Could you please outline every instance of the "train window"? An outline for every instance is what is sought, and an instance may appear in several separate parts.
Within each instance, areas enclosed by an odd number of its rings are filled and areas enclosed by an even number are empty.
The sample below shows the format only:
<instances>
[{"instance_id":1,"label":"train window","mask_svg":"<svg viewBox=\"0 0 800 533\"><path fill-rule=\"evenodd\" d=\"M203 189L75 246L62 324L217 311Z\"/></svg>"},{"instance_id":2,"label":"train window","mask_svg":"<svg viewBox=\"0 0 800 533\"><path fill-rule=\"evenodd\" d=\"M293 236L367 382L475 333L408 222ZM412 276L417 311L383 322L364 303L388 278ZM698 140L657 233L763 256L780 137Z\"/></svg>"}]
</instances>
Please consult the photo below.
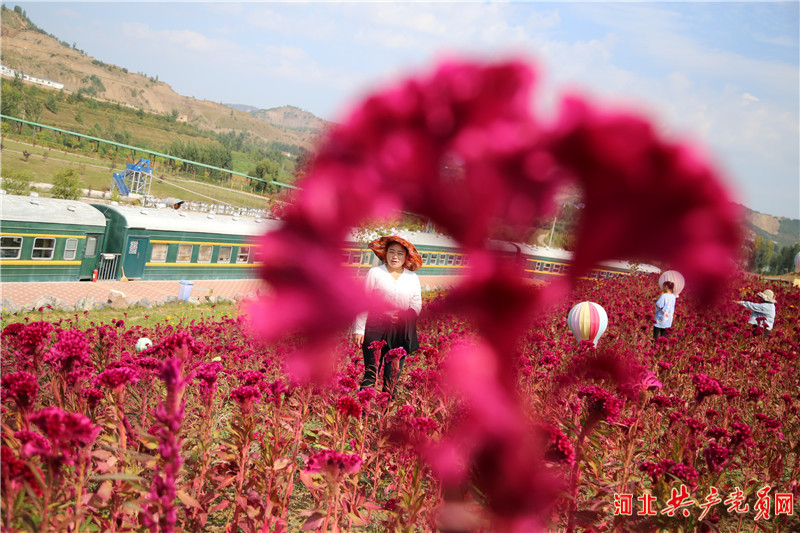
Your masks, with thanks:
<instances>
[{"instance_id":1,"label":"train window","mask_svg":"<svg viewBox=\"0 0 800 533\"><path fill-rule=\"evenodd\" d=\"M37 237L34 240L31 258L33 259L48 260L52 259L53 257L55 247L56 239L52 238L46 238Z\"/></svg>"},{"instance_id":2,"label":"train window","mask_svg":"<svg viewBox=\"0 0 800 533\"><path fill-rule=\"evenodd\" d=\"M211 245L201 245L199 248L198 257L197 261L200 263L210 263L212 258L213 246Z\"/></svg>"},{"instance_id":3,"label":"train window","mask_svg":"<svg viewBox=\"0 0 800 533\"><path fill-rule=\"evenodd\" d=\"M451 254L450 253L447 257L447 265L453 265L455 260L455 256Z\"/></svg>"},{"instance_id":4,"label":"train window","mask_svg":"<svg viewBox=\"0 0 800 533\"><path fill-rule=\"evenodd\" d=\"M428 263L428 258L429 254L427 253L422 253L421 256L422 261L422 265L427 265Z\"/></svg>"},{"instance_id":5,"label":"train window","mask_svg":"<svg viewBox=\"0 0 800 533\"><path fill-rule=\"evenodd\" d=\"M570 271L570 265L565 265L567 264L563 265L562 266L562 272L566 274L567 273Z\"/></svg>"},{"instance_id":6,"label":"train window","mask_svg":"<svg viewBox=\"0 0 800 533\"><path fill-rule=\"evenodd\" d=\"M74 260L76 256L78 243L78 239L72 238L66 239L63 257L64 260Z\"/></svg>"},{"instance_id":7,"label":"train window","mask_svg":"<svg viewBox=\"0 0 800 533\"><path fill-rule=\"evenodd\" d=\"M468 266L469 262L469 258L466 256L463 257L462 265L464 266Z\"/></svg>"},{"instance_id":8,"label":"train window","mask_svg":"<svg viewBox=\"0 0 800 533\"><path fill-rule=\"evenodd\" d=\"M95 255L97 247L97 243L98 239L96 236L89 236L87 238L85 250L84 255L86 257L91 257Z\"/></svg>"},{"instance_id":9,"label":"train window","mask_svg":"<svg viewBox=\"0 0 800 533\"><path fill-rule=\"evenodd\" d=\"M534 268L534 270L539 271L543 270L542 269L542 263L540 262L536 262Z\"/></svg>"},{"instance_id":10,"label":"train window","mask_svg":"<svg viewBox=\"0 0 800 533\"><path fill-rule=\"evenodd\" d=\"M351 254L350 262L355 265L357 265L361 264L362 254L360 251L352 251Z\"/></svg>"},{"instance_id":11,"label":"train window","mask_svg":"<svg viewBox=\"0 0 800 533\"><path fill-rule=\"evenodd\" d=\"M242 246L239 249L236 262L239 263L247 263L249 259L250 252L250 248Z\"/></svg>"},{"instance_id":12,"label":"train window","mask_svg":"<svg viewBox=\"0 0 800 533\"><path fill-rule=\"evenodd\" d=\"M23 240L22 237L11 237L5 236L0 238L0 258L5 259L19 259L21 254L21 249Z\"/></svg>"},{"instance_id":13,"label":"train window","mask_svg":"<svg viewBox=\"0 0 800 533\"><path fill-rule=\"evenodd\" d=\"M219 251L217 263L230 263L232 254L232 246L220 246Z\"/></svg>"},{"instance_id":14,"label":"train window","mask_svg":"<svg viewBox=\"0 0 800 533\"><path fill-rule=\"evenodd\" d=\"M455 258L455 266L460 266L462 265L463 257L462 255L457 255Z\"/></svg>"},{"instance_id":15,"label":"train window","mask_svg":"<svg viewBox=\"0 0 800 533\"><path fill-rule=\"evenodd\" d=\"M190 262L192 254L193 249L193 245L189 244L178 244L178 251L176 259L176 262Z\"/></svg>"},{"instance_id":16,"label":"train window","mask_svg":"<svg viewBox=\"0 0 800 533\"><path fill-rule=\"evenodd\" d=\"M441 265L445 265L447 260L447 255L445 254L441 254L439 255L438 264Z\"/></svg>"},{"instance_id":17,"label":"train window","mask_svg":"<svg viewBox=\"0 0 800 533\"><path fill-rule=\"evenodd\" d=\"M152 247L150 259L151 262L164 262L166 261L168 249L169 245L165 243L153 243Z\"/></svg>"},{"instance_id":18,"label":"train window","mask_svg":"<svg viewBox=\"0 0 800 533\"><path fill-rule=\"evenodd\" d=\"M552 264L548 263L544 263L542 269L542 271L546 272L550 272L552 267Z\"/></svg>"}]
</instances>

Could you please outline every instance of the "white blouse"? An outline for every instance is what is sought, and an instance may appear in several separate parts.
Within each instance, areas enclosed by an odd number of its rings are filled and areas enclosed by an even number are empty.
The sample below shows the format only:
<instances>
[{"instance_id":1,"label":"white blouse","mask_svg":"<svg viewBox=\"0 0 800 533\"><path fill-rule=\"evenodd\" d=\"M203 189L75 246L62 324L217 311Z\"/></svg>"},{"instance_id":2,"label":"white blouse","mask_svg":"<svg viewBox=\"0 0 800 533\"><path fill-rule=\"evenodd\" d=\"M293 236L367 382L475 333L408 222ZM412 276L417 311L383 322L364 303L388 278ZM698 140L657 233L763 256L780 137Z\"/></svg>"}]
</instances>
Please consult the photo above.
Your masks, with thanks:
<instances>
[{"instance_id":1,"label":"white blouse","mask_svg":"<svg viewBox=\"0 0 800 533\"><path fill-rule=\"evenodd\" d=\"M370 269L366 277L365 284L367 293L377 293L397 309L402 310L412 309L419 315L422 307L421 288L418 276L412 271L405 269L396 281L389 272L384 264ZM367 317L367 312L359 315L355 321L353 334L364 334Z\"/></svg>"}]
</instances>

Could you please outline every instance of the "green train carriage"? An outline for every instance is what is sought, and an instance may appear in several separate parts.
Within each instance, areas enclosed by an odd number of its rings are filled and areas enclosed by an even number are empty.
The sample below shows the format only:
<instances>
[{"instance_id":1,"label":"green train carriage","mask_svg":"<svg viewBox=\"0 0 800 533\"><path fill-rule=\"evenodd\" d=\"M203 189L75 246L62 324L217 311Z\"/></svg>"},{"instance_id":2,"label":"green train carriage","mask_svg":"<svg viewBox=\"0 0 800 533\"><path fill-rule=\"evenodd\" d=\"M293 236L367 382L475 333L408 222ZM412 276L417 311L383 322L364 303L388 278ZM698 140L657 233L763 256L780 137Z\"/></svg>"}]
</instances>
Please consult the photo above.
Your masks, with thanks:
<instances>
[{"instance_id":1,"label":"green train carriage","mask_svg":"<svg viewBox=\"0 0 800 533\"><path fill-rule=\"evenodd\" d=\"M81 202L28 196L20 196L1 194L0 200L0 282L49 281L74 281L84 279L91 279L103 245L106 228L106 220L101 213L89 205Z\"/></svg>"},{"instance_id":2,"label":"green train carriage","mask_svg":"<svg viewBox=\"0 0 800 533\"><path fill-rule=\"evenodd\" d=\"M188 211L99 204L92 204L107 220L108 225L102 268L113 270L115 280L121 278L149 280L206 279L237 279L257 277L257 253L255 238L279 226L278 221Z\"/></svg>"}]
</instances>

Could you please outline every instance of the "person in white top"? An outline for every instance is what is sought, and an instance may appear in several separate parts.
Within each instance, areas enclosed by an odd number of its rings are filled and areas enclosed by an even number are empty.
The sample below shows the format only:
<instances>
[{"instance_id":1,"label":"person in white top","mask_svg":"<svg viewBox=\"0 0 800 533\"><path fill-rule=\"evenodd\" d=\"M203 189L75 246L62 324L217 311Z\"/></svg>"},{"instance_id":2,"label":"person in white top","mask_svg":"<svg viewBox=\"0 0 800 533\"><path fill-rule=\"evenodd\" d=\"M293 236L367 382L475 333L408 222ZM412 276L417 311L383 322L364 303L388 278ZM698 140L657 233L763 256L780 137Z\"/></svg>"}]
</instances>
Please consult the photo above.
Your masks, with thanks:
<instances>
[{"instance_id":1,"label":"person in white top","mask_svg":"<svg viewBox=\"0 0 800 533\"><path fill-rule=\"evenodd\" d=\"M383 367L383 392L390 392L394 396L395 386L405 362L405 355L398 360L398 371L394 374L394 361L384 361L385 354L393 348L403 348L408 355L417 350L419 346L416 328L416 322L422 306L420 281L414 271L419 269L422 264L421 256L410 242L396 234L375 239L368 246L384 264L369 269L365 282L367 292L379 293L391 306L393 310L383 313L372 313L360 315L356 320L353 330L353 340L363 351L365 370L360 389L375 387L379 367ZM376 341L385 341L386 345L381 349L380 358L376 362L375 351L369 346Z\"/></svg>"},{"instance_id":2,"label":"person in white top","mask_svg":"<svg viewBox=\"0 0 800 533\"><path fill-rule=\"evenodd\" d=\"M655 303L655 311L653 335L654 343L659 338L666 335L673 322L676 304L676 296L674 293L674 282L666 281L662 285L662 293Z\"/></svg>"},{"instance_id":3,"label":"person in white top","mask_svg":"<svg viewBox=\"0 0 800 533\"><path fill-rule=\"evenodd\" d=\"M776 317L776 299L773 291L768 289L756 294L762 299L762 303L758 303L746 301L739 301L735 302L751 311L748 321L749 324L753 325L753 331L756 336L762 335L767 336L774 326L774 322Z\"/></svg>"}]
</instances>

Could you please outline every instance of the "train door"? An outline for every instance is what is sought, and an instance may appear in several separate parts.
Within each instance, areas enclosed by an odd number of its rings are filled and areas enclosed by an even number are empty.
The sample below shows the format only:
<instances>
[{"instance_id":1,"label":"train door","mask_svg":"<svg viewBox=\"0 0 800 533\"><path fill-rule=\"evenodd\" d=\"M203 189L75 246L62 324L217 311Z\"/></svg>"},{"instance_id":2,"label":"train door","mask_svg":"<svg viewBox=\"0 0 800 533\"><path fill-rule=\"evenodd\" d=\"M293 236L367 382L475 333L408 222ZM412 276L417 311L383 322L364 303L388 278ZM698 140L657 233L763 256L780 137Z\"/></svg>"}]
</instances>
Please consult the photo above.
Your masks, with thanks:
<instances>
[{"instance_id":1,"label":"train door","mask_svg":"<svg viewBox=\"0 0 800 533\"><path fill-rule=\"evenodd\" d=\"M123 252L122 274L128 278L141 278L142 276L146 261L146 254L149 241L148 237L138 237L130 236L128 239Z\"/></svg>"},{"instance_id":2,"label":"train door","mask_svg":"<svg viewBox=\"0 0 800 533\"><path fill-rule=\"evenodd\" d=\"M85 280L92 279L94 269L97 268L99 251L101 250L103 234L101 233L87 233L79 274L79 279Z\"/></svg>"}]
</instances>

